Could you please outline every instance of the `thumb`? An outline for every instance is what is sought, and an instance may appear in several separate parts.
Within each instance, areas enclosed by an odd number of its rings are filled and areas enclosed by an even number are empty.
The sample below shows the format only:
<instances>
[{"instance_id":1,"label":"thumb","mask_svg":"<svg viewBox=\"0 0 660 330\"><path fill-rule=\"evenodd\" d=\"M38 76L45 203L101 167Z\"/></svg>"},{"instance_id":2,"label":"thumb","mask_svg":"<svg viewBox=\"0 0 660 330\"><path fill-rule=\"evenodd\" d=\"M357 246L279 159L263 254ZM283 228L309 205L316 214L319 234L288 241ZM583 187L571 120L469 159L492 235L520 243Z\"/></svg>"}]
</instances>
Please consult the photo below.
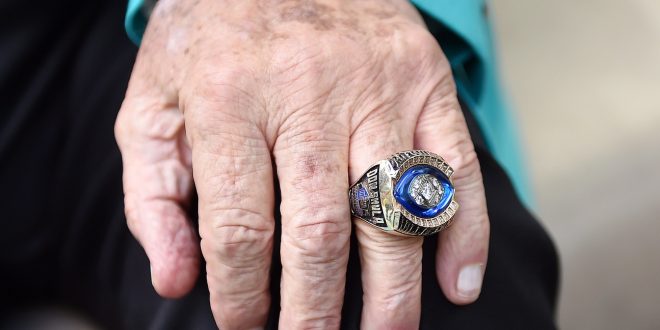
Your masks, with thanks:
<instances>
[{"instance_id":1,"label":"thumb","mask_svg":"<svg viewBox=\"0 0 660 330\"><path fill-rule=\"evenodd\" d=\"M436 270L440 285L449 301L461 305L474 302L480 294L488 253L490 227L480 167L468 130L466 122L457 99L453 82L448 78L440 82L433 92L419 118L415 140L416 148L427 150L443 156L449 165L453 167L454 172L452 177L456 191L456 199L460 206L450 227L440 233L439 243L436 258Z\"/></svg>"},{"instance_id":2,"label":"thumb","mask_svg":"<svg viewBox=\"0 0 660 330\"><path fill-rule=\"evenodd\" d=\"M189 202L192 185L190 150L186 142L183 117L179 110L163 97L145 96L131 96L130 89L118 115L115 126L115 135L122 155L126 218L130 230L143 247L150 261L151 267L152 284L159 294L166 297L178 297L184 295L192 288L199 273L199 246L197 236L183 209Z\"/></svg>"}]
</instances>

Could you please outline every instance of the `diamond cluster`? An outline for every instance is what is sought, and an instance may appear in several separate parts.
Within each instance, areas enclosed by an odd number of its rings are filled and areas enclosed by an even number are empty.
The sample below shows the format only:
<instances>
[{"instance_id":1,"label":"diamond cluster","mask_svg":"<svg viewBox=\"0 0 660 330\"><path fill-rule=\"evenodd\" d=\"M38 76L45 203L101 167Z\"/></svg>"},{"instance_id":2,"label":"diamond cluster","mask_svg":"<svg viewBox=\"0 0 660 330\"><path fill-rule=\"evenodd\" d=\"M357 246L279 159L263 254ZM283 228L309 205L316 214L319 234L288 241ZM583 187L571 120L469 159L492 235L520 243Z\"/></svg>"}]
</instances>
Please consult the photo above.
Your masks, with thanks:
<instances>
[{"instance_id":1,"label":"diamond cluster","mask_svg":"<svg viewBox=\"0 0 660 330\"><path fill-rule=\"evenodd\" d=\"M437 178L430 174L422 174L413 178L409 188L409 194L418 206L426 208L430 208L435 207L439 203L444 191L443 187Z\"/></svg>"}]
</instances>

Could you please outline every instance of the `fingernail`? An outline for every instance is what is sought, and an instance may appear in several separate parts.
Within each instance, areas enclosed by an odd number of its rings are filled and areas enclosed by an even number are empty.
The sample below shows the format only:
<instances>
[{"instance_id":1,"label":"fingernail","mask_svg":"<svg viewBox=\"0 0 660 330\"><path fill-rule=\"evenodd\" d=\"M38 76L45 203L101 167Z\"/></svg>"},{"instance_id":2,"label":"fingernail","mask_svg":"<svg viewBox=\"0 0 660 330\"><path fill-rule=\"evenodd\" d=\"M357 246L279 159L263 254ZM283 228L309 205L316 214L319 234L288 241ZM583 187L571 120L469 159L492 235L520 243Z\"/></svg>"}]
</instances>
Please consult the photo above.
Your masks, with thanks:
<instances>
[{"instance_id":1,"label":"fingernail","mask_svg":"<svg viewBox=\"0 0 660 330\"><path fill-rule=\"evenodd\" d=\"M480 292L483 278L483 264L471 264L473 265L468 265L462 268L459 274L457 282L457 288L458 294L466 298L471 299L477 298Z\"/></svg>"}]
</instances>

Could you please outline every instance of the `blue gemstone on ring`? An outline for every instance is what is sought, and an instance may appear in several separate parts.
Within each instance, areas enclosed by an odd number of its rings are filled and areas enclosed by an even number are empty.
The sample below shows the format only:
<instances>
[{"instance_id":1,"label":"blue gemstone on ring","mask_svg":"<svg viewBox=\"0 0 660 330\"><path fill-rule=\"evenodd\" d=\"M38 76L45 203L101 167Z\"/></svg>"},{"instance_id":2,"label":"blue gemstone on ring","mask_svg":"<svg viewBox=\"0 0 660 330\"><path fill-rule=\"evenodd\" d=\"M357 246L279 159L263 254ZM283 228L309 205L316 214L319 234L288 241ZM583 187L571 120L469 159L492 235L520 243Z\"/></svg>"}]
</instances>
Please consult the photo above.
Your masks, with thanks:
<instances>
[{"instance_id":1,"label":"blue gemstone on ring","mask_svg":"<svg viewBox=\"0 0 660 330\"><path fill-rule=\"evenodd\" d=\"M394 198L413 215L424 218L431 218L435 217L445 210L450 204L455 192L454 188L445 174L435 167L427 165L417 165L410 168L403 173L394 188ZM410 192L418 192L421 197Z\"/></svg>"}]
</instances>

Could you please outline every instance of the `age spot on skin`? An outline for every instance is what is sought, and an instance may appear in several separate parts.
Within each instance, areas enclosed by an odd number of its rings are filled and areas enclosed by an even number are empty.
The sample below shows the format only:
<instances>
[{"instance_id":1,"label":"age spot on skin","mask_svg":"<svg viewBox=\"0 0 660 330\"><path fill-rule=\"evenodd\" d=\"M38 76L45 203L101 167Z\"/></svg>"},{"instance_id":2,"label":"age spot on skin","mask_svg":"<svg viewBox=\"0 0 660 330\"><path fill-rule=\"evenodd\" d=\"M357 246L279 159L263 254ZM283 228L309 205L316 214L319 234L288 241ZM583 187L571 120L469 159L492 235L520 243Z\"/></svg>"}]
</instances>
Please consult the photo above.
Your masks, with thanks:
<instances>
[{"instance_id":1,"label":"age spot on skin","mask_svg":"<svg viewBox=\"0 0 660 330\"><path fill-rule=\"evenodd\" d=\"M316 30L325 31L330 30L335 28L334 18L332 15L334 9L326 5L320 4L313 0L303 0L301 1L292 1L292 4L286 7L281 11L280 18L283 21L296 21L302 23L312 24Z\"/></svg>"},{"instance_id":2,"label":"age spot on skin","mask_svg":"<svg viewBox=\"0 0 660 330\"><path fill-rule=\"evenodd\" d=\"M338 177L340 172L340 166L334 161L323 156L308 154L306 155L301 155L299 159L296 161L295 168L299 175L293 180L292 185L301 192L306 193L313 194L319 190L323 190L325 187L318 187L319 179L322 183L329 177Z\"/></svg>"},{"instance_id":3,"label":"age spot on skin","mask_svg":"<svg viewBox=\"0 0 660 330\"><path fill-rule=\"evenodd\" d=\"M395 16L396 12L393 10L384 9L380 8L368 8L370 9L366 9L366 12L371 15L379 19L383 20L391 18Z\"/></svg>"}]
</instances>

